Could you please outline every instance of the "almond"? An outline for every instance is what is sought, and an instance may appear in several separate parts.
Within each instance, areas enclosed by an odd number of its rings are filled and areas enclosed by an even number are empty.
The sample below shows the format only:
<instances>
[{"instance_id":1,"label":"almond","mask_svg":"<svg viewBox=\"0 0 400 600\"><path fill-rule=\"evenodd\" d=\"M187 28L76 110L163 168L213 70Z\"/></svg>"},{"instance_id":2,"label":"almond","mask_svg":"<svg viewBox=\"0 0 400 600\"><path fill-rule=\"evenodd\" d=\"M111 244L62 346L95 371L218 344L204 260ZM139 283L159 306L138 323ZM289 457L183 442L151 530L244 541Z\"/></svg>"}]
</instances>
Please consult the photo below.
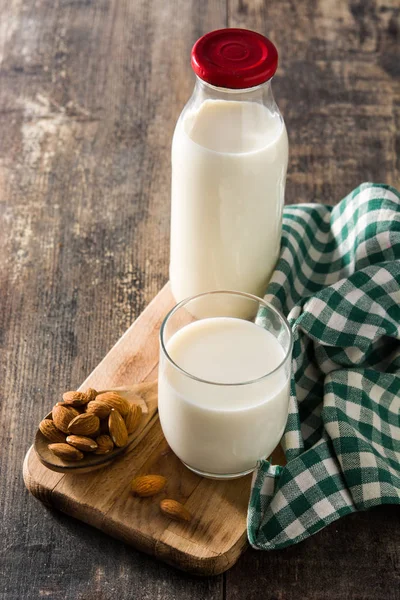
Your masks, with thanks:
<instances>
[{"instance_id":1,"label":"almond","mask_svg":"<svg viewBox=\"0 0 400 600\"><path fill-rule=\"evenodd\" d=\"M102 402L97 400L93 400L88 403L86 410L86 412L92 414L96 415L99 419L103 419L109 416L109 414L111 411L111 406Z\"/></svg>"},{"instance_id":2,"label":"almond","mask_svg":"<svg viewBox=\"0 0 400 600\"><path fill-rule=\"evenodd\" d=\"M130 403L124 398L116 392L105 392L96 396L96 401L101 402L107 405L111 409L115 409L125 418L128 412L130 407Z\"/></svg>"},{"instance_id":3,"label":"almond","mask_svg":"<svg viewBox=\"0 0 400 600\"><path fill-rule=\"evenodd\" d=\"M161 491L165 486L167 481L166 478L160 475L150 475L139 476L133 479L131 486L131 490L134 495L141 497L149 497L155 495Z\"/></svg>"},{"instance_id":4,"label":"almond","mask_svg":"<svg viewBox=\"0 0 400 600\"><path fill-rule=\"evenodd\" d=\"M98 431L100 423L99 418L92 414L84 413L75 417L69 424L68 429L68 433L73 434L85 436L89 436L96 433Z\"/></svg>"},{"instance_id":5,"label":"almond","mask_svg":"<svg viewBox=\"0 0 400 600\"><path fill-rule=\"evenodd\" d=\"M87 399L88 402L95 400L95 399L98 394L98 393L95 389L91 388L88 388L85 393L87 397L88 401Z\"/></svg>"},{"instance_id":6,"label":"almond","mask_svg":"<svg viewBox=\"0 0 400 600\"><path fill-rule=\"evenodd\" d=\"M82 436L76 435L71 435L66 438L66 442L72 446L84 452L91 452L95 451L98 447L97 443L93 439L89 437Z\"/></svg>"},{"instance_id":7,"label":"almond","mask_svg":"<svg viewBox=\"0 0 400 600\"><path fill-rule=\"evenodd\" d=\"M192 519L192 515L190 513L182 504L177 501L170 499L165 499L160 502L160 506L161 512L173 520L184 521L188 522Z\"/></svg>"},{"instance_id":8,"label":"almond","mask_svg":"<svg viewBox=\"0 0 400 600\"><path fill-rule=\"evenodd\" d=\"M64 460L71 461L77 461L83 459L85 455L81 451L66 443L56 443L48 445L48 447L55 455Z\"/></svg>"},{"instance_id":9,"label":"almond","mask_svg":"<svg viewBox=\"0 0 400 600\"><path fill-rule=\"evenodd\" d=\"M112 409L110 413L108 423L110 435L112 440L117 447L122 447L126 445L128 441L128 434L125 423L122 417L119 412L114 409Z\"/></svg>"},{"instance_id":10,"label":"almond","mask_svg":"<svg viewBox=\"0 0 400 600\"><path fill-rule=\"evenodd\" d=\"M114 444L110 436L103 434L105 435L101 435L96 438L97 448L94 453L98 455L106 454L110 453L113 449L114 448Z\"/></svg>"},{"instance_id":11,"label":"almond","mask_svg":"<svg viewBox=\"0 0 400 600\"><path fill-rule=\"evenodd\" d=\"M43 436L47 438L50 441L54 443L64 443L67 437L59 430L51 419L43 419L39 425L39 429Z\"/></svg>"},{"instance_id":12,"label":"almond","mask_svg":"<svg viewBox=\"0 0 400 600\"><path fill-rule=\"evenodd\" d=\"M75 406L73 407L75 411L77 411L78 414L83 414L81 413L85 412L86 405L83 405L79 406ZM63 406L69 408L72 406L63 401L61 401L56 403L56 406Z\"/></svg>"},{"instance_id":13,"label":"almond","mask_svg":"<svg viewBox=\"0 0 400 600\"><path fill-rule=\"evenodd\" d=\"M131 404L128 413L125 419L125 423L127 428L128 434L131 434L138 426L141 419L142 411L141 407L136 404Z\"/></svg>"},{"instance_id":14,"label":"almond","mask_svg":"<svg viewBox=\"0 0 400 600\"><path fill-rule=\"evenodd\" d=\"M88 403L88 398L86 394L78 391L68 391L63 394L63 402L68 405L75 407L78 407L84 405Z\"/></svg>"},{"instance_id":15,"label":"almond","mask_svg":"<svg viewBox=\"0 0 400 600\"><path fill-rule=\"evenodd\" d=\"M58 404L53 407L52 411L52 415L53 421L57 428L63 432L68 434L68 426L71 421L79 415L78 411L71 407Z\"/></svg>"}]
</instances>

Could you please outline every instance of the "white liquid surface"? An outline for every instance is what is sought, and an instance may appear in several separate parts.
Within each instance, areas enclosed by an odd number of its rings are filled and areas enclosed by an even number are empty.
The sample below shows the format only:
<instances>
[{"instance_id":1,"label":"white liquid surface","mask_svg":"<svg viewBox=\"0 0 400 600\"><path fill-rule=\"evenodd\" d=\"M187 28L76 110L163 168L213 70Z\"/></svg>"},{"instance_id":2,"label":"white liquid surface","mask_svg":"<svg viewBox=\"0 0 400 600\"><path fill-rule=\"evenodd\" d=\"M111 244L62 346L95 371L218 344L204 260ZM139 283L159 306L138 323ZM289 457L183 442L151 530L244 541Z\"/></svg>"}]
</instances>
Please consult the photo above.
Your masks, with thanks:
<instances>
[{"instance_id":1,"label":"white liquid surface","mask_svg":"<svg viewBox=\"0 0 400 600\"><path fill-rule=\"evenodd\" d=\"M184 112L176 127L172 148L172 194L170 279L174 296L177 301L199 293L221 289L230 289L263 295L279 254L284 191L288 157L288 143L286 129L279 114L270 112L263 105L251 102L216 100L206 100L197 111Z\"/></svg>"},{"instance_id":2,"label":"white liquid surface","mask_svg":"<svg viewBox=\"0 0 400 600\"><path fill-rule=\"evenodd\" d=\"M287 418L289 394L288 371L283 367L272 373L284 360L284 350L272 334L251 322L229 317L215 317L193 322L176 332L167 343L167 351L172 360L183 370L198 378L222 384L236 384L258 380L244 385L216 385L195 380L174 367L165 357L161 355L159 378L159 415L164 434L172 449L182 461L196 470L217 475L240 473L253 469L259 459L267 457L277 445L283 433Z\"/></svg>"}]
</instances>

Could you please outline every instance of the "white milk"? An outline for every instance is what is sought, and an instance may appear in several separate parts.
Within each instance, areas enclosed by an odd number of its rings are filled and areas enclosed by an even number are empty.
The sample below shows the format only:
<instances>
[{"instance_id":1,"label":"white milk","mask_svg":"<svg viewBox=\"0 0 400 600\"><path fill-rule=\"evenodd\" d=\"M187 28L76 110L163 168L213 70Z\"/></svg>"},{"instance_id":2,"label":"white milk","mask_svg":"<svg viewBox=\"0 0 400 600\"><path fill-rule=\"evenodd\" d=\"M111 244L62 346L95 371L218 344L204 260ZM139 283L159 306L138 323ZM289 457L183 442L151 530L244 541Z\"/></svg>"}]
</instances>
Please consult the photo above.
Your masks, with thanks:
<instances>
[{"instance_id":1,"label":"white milk","mask_svg":"<svg viewBox=\"0 0 400 600\"><path fill-rule=\"evenodd\" d=\"M197 111L185 111L177 123L172 146L172 198L170 279L174 296L177 301L202 292L223 289L242 291L262 296L278 258L281 235L281 224L288 155L287 131L279 113L271 113L264 105L254 102L215 100L205 100Z\"/></svg>"},{"instance_id":2,"label":"white milk","mask_svg":"<svg viewBox=\"0 0 400 600\"><path fill-rule=\"evenodd\" d=\"M289 389L288 372L283 368L257 382L244 385L214 385L195 380L174 367L161 352L159 379L159 415L164 434L173 451L185 463L196 470L216 475L240 473L252 470L260 458L268 457L280 440L286 424L288 411ZM214 317L194 322L177 331L169 340L166 347L168 354L180 368L198 378L222 384L236 384L260 378L272 371L281 364L284 358L284 350L272 334L251 322L229 317Z\"/></svg>"}]
</instances>

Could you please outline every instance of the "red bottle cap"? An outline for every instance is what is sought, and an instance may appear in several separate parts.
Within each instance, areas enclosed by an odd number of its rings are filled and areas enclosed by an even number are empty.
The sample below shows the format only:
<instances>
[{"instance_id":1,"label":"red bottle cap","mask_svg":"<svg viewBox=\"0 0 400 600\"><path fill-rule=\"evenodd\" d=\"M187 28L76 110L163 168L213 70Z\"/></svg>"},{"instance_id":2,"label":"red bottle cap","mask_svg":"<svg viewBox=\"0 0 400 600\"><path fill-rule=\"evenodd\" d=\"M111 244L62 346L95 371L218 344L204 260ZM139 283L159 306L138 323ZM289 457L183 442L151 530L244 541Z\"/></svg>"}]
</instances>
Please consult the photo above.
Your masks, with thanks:
<instances>
[{"instance_id":1,"label":"red bottle cap","mask_svg":"<svg viewBox=\"0 0 400 600\"><path fill-rule=\"evenodd\" d=\"M191 61L192 67L197 76L206 82L218 87L237 89L245 89L259 85L269 80L276 72L278 61L277 49L270 40L258 33L244 29L226 28L207 33L198 40L193 47L191 55Z\"/></svg>"}]
</instances>

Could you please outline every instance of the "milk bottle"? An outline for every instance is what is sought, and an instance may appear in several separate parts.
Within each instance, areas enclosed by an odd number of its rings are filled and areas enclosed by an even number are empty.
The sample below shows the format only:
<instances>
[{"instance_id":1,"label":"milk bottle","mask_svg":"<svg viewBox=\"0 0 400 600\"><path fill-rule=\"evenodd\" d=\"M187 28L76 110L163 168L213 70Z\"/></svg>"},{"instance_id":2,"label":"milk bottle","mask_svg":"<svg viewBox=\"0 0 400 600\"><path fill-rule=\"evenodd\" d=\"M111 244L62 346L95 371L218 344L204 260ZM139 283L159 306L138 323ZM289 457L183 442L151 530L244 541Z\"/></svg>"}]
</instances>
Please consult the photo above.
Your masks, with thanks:
<instances>
[{"instance_id":1,"label":"milk bottle","mask_svg":"<svg viewBox=\"0 0 400 600\"><path fill-rule=\"evenodd\" d=\"M275 46L266 38L254 32L240 29L224 29L205 34L195 45L192 51L192 65L197 77L194 93L182 113L176 126L172 146L172 193L170 275L172 291L177 301L199 293L221 289L237 290L263 296L279 254L283 203L288 157L288 141L284 121L273 98L270 81L277 68L277 52Z\"/></svg>"}]
</instances>

